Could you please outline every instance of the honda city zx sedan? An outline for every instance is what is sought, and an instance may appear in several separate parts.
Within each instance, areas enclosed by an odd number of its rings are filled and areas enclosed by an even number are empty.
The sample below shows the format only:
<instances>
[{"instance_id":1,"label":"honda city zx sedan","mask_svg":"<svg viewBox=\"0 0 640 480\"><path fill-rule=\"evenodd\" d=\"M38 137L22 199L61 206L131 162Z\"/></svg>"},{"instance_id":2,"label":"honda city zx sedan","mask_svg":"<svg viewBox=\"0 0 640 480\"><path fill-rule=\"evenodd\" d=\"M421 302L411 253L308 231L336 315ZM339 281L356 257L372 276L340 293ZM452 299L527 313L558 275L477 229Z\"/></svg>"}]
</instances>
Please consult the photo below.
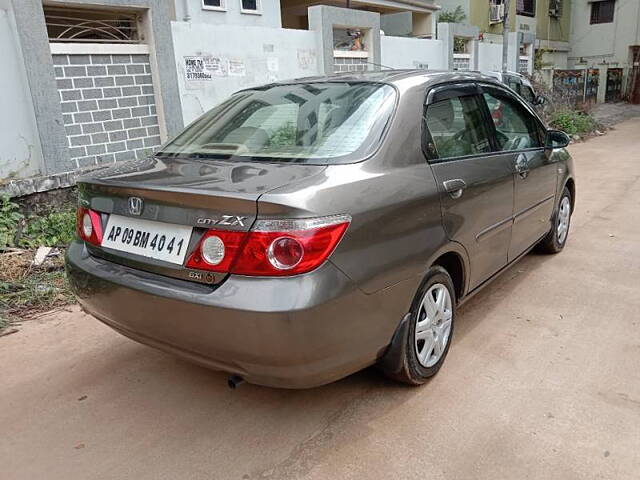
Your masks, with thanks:
<instances>
[{"instance_id":1,"label":"honda city zx sedan","mask_svg":"<svg viewBox=\"0 0 640 480\"><path fill-rule=\"evenodd\" d=\"M348 76L309 78L241 91L197 120L151 158L101 171L79 181L78 236L67 251L67 270L82 308L123 335L190 360L256 384L296 388L325 384L377 363L391 377L410 384L422 384L440 369L451 343L458 305L537 244L545 252L558 253L565 245L575 198L573 168L564 133L547 129L529 105L498 81L478 74L390 71Z\"/></svg>"}]
</instances>

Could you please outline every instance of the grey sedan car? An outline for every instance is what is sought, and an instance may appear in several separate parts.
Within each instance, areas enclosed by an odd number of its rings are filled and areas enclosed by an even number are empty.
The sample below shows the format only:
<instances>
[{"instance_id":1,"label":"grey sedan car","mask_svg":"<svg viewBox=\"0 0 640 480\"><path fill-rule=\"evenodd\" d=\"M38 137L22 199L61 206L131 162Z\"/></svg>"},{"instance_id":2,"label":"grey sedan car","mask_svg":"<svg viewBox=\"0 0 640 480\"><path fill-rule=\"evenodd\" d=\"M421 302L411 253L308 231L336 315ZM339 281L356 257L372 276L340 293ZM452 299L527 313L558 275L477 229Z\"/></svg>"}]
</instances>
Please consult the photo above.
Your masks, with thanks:
<instances>
[{"instance_id":1,"label":"grey sedan car","mask_svg":"<svg viewBox=\"0 0 640 480\"><path fill-rule=\"evenodd\" d=\"M84 310L125 336L230 375L231 386L241 379L257 384L293 388L311 387L334 381L375 363L390 377L416 386L439 371L450 347L458 306L534 247L555 254L565 246L575 199L574 172L564 133L547 129L529 105L498 81L480 74L413 71L389 71L296 80L240 91L190 125L151 158L102 170L79 181L78 237L67 250L66 265L73 288Z\"/></svg>"}]
</instances>

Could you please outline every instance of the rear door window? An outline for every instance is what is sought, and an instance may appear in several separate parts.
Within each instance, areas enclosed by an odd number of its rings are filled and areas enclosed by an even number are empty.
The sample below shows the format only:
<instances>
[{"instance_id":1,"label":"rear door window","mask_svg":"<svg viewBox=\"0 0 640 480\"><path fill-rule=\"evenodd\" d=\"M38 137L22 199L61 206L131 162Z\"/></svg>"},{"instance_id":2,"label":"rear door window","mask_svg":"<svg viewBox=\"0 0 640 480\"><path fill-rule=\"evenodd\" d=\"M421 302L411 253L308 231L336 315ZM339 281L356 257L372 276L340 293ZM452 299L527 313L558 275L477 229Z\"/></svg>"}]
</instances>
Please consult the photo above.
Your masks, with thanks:
<instances>
[{"instance_id":1,"label":"rear door window","mask_svg":"<svg viewBox=\"0 0 640 480\"><path fill-rule=\"evenodd\" d=\"M476 95L470 95L445 99L429 105L426 110L425 122L438 158L442 159L486 153L492 151L489 139L489 132L484 121L480 97Z\"/></svg>"},{"instance_id":2,"label":"rear door window","mask_svg":"<svg viewBox=\"0 0 640 480\"><path fill-rule=\"evenodd\" d=\"M521 96L531 104L533 104L533 103L535 99L535 95L530 87L526 86L523 85L521 92L520 91Z\"/></svg>"},{"instance_id":3,"label":"rear door window","mask_svg":"<svg viewBox=\"0 0 640 480\"><path fill-rule=\"evenodd\" d=\"M507 83L509 87L515 91L516 93L521 94L521 84L520 80L514 77L508 77L507 79Z\"/></svg>"},{"instance_id":4,"label":"rear door window","mask_svg":"<svg viewBox=\"0 0 640 480\"><path fill-rule=\"evenodd\" d=\"M484 98L486 102L494 124L498 149L502 151L511 151L542 147L538 123L535 118L517 99L503 91L485 88Z\"/></svg>"}]
</instances>

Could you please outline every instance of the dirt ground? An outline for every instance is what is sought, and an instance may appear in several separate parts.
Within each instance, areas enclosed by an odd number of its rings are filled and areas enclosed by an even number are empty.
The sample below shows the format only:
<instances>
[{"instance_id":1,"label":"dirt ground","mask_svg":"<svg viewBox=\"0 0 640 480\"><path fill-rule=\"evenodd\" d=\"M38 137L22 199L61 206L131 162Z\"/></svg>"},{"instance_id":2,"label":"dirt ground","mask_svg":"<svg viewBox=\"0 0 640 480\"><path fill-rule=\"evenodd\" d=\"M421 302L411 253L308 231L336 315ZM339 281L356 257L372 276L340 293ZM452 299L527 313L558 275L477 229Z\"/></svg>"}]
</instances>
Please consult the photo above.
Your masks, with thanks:
<instances>
[{"instance_id":1,"label":"dirt ground","mask_svg":"<svg viewBox=\"0 0 640 480\"><path fill-rule=\"evenodd\" d=\"M640 118L620 124L606 135L570 147L577 166L577 205L566 250L558 256L528 255L459 311L453 347L441 372L427 386L413 388L392 384L370 369L325 387L304 391L288 391L245 385L234 391L227 389L224 374L208 371L126 339L75 309L24 323L18 333L0 339L0 477L4 479L387 479L636 479L640 476L640 167Z\"/></svg>"}]
</instances>

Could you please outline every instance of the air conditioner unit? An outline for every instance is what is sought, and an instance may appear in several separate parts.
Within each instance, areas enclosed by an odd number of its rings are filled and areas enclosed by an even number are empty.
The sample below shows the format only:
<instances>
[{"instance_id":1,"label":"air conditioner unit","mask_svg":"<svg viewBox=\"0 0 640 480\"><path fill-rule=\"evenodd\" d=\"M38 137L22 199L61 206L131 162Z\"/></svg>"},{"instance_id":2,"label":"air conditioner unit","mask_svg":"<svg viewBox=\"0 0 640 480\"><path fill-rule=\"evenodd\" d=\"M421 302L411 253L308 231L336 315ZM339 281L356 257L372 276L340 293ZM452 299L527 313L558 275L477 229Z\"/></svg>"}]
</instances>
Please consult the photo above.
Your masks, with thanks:
<instances>
[{"instance_id":1,"label":"air conditioner unit","mask_svg":"<svg viewBox=\"0 0 640 480\"><path fill-rule=\"evenodd\" d=\"M504 4L490 4L490 23L494 24L495 23L499 23L503 22L504 16Z\"/></svg>"}]
</instances>

